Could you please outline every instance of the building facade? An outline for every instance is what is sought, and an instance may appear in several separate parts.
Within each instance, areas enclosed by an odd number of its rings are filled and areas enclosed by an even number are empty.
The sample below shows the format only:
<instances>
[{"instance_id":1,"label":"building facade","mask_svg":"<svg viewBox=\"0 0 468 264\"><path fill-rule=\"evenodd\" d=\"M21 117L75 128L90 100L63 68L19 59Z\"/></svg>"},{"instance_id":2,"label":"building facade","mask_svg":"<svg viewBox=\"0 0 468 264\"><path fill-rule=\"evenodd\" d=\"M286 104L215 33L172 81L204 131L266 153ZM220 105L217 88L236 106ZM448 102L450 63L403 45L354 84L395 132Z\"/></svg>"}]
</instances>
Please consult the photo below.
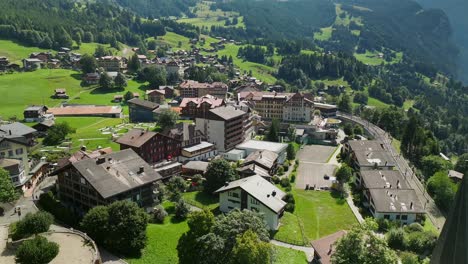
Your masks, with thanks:
<instances>
[{"instance_id":1,"label":"building facade","mask_svg":"<svg viewBox=\"0 0 468 264\"><path fill-rule=\"evenodd\" d=\"M137 98L133 98L133 99L127 101L129 109L129 120L131 123L146 122L153 122L154 120L154 111L159 108L159 104Z\"/></svg>"},{"instance_id":2,"label":"building facade","mask_svg":"<svg viewBox=\"0 0 468 264\"><path fill-rule=\"evenodd\" d=\"M225 84L220 82L206 83L200 83L196 81L190 80L186 80L179 85L180 95L183 98L196 98L204 96L208 94L220 98L225 98L229 87Z\"/></svg>"},{"instance_id":3,"label":"building facade","mask_svg":"<svg viewBox=\"0 0 468 264\"><path fill-rule=\"evenodd\" d=\"M199 98L184 98L181 103L179 107L181 108L181 113L183 117L187 117L193 119L199 117L205 117L211 109L225 105L225 99L219 98L209 95L204 96Z\"/></svg>"},{"instance_id":4,"label":"building facade","mask_svg":"<svg viewBox=\"0 0 468 264\"><path fill-rule=\"evenodd\" d=\"M10 175L13 182L15 186L21 186L25 184L28 180L29 168L28 147L28 143L24 137L16 136L0 136L0 159L7 159L11 161L5 163L17 168L17 172L16 175ZM11 163L17 164L15 165Z\"/></svg>"}]
</instances>

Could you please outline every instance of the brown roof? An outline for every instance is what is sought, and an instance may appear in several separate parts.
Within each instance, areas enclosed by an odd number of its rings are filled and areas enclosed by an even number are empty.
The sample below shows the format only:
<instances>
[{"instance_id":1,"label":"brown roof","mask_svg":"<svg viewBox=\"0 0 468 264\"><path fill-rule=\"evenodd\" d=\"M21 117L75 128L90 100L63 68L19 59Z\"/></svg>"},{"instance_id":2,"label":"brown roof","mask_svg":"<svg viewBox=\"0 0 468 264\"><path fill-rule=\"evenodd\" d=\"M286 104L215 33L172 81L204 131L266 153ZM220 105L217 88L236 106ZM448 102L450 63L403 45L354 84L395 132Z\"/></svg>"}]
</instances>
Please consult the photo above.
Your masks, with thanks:
<instances>
[{"instance_id":1,"label":"brown roof","mask_svg":"<svg viewBox=\"0 0 468 264\"><path fill-rule=\"evenodd\" d=\"M156 93L160 94L165 95L165 90L150 90L146 91L146 93L147 95L151 94Z\"/></svg>"},{"instance_id":2,"label":"brown roof","mask_svg":"<svg viewBox=\"0 0 468 264\"><path fill-rule=\"evenodd\" d=\"M347 232L343 230L341 230L337 232L330 235L317 240L315 240L311 242L316 254L320 256L320 260L322 264L330 264L331 262L330 260L335 248L333 247L334 243L344 236Z\"/></svg>"},{"instance_id":3,"label":"brown roof","mask_svg":"<svg viewBox=\"0 0 468 264\"><path fill-rule=\"evenodd\" d=\"M224 104L224 100L222 98L218 98L210 95L205 95L205 96L198 98L183 98L182 103L181 101L180 107L185 107L191 102L195 103L199 108L202 103L207 103L211 105L211 108L215 108L216 107L221 106Z\"/></svg>"},{"instance_id":4,"label":"brown roof","mask_svg":"<svg viewBox=\"0 0 468 264\"><path fill-rule=\"evenodd\" d=\"M47 113L53 114L56 116L66 116L81 115L104 114L119 114L122 112L122 108L119 106L65 106L63 107L51 108L47 110Z\"/></svg>"},{"instance_id":5,"label":"brown roof","mask_svg":"<svg viewBox=\"0 0 468 264\"><path fill-rule=\"evenodd\" d=\"M147 131L139 129L132 129L124 135L115 141L117 143L133 147L140 147L152 138L152 137L156 135L156 133L155 132Z\"/></svg>"}]
</instances>

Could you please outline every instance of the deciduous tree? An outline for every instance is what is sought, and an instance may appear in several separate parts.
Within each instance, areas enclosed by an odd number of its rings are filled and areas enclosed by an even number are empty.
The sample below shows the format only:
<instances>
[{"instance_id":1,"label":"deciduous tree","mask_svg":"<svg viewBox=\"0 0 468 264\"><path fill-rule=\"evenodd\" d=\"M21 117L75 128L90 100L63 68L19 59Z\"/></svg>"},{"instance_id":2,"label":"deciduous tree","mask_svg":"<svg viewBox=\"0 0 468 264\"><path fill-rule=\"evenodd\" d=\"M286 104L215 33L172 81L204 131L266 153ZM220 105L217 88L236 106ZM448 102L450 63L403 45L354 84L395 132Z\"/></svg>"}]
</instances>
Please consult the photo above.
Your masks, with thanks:
<instances>
[{"instance_id":1,"label":"deciduous tree","mask_svg":"<svg viewBox=\"0 0 468 264\"><path fill-rule=\"evenodd\" d=\"M2 168L0 168L0 202L2 203L11 202L15 201L18 197L19 196L15 189L15 188L10 177L9 172Z\"/></svg>"},{"instance_id":2,"label":"deciduous tree","mask_svg":"<svg viewBox=\"0 0 468 264\"><path fill-rule=\"evenodd\" d=\"M238 178L236 173L227 161L223 159L216 159L211 161L209 165L205 174L206 181L204 183L204 191L209 194L211 194L215 191L221 187L227 182L233 181Z\"/></svg>"}]
</instances>

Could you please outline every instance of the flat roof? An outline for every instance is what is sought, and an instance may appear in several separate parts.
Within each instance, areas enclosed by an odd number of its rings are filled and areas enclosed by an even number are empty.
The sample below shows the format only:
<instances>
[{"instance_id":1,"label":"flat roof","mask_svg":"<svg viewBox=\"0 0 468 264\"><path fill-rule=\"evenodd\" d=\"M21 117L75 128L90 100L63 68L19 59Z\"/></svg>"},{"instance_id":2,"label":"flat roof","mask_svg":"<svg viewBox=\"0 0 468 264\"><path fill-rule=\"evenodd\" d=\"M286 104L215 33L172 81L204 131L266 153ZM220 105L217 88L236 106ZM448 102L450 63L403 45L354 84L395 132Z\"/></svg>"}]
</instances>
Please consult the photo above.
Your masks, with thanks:
<instances>
[{"instance_id":1,"label":"flat roof","mask_svg":"<svg viewBox=\"0 0 468 264\"><path fill-rule=\"evenodd\" d=\"M381 151L386 150L385 146L384 145L381 141L373 140L352 140L347 142L347 143L350 147L352 151Z\"/></svg>"},{"instance_id":2,"label":"flat roof","mask_svg":"<svg viewBox=\"0 0 468 264\"><path fill-rule=\"evenodd\" d=\"M50 108L46 112L52 114L55 116L63 116L84 115L91 115L114 114L119 114L122 112L122 108L119 106L66 106L62 107Z\"/></svg>"},{"instance_id":3,"label":"flat roof","mask_svg":"<svg viewBox=\"0 0 468 264\"><path fill-rule=\"evenodd\" d=\"M357 151L359 152L355 152L355 155L359 166L373 166L377 165L379 167L394 167L395 165L395 161L391 154L389 152L385 151Z\"/></svg>"},{"instance_id":4,"label":"flat roof","mask_svg":"<svg viewBox=\"0 0 468 264\"><path fill-rule=\"evenodd\" d=\"M193 152L201 150L207 148L212 147L215 145L213 144L205 141L201 141L199 144L185 148L182 150L189 152Z\"/></svg>"},{"instance_id":5,"label":"flat roof","mask_svg":"<svg viewBox=\"0 0 468 264\"><path fill-rule=\"evenodd\" d=\"M182 166L184 169L188 169L201 171L206 172L207 168L208 168L209 162L201 161L190 161L188 162Z\"/></svg>"},{"instance_id":6,"label":"flat roof","mask_svg":"<svg viewBox=\"0 0 468 264\"><path fill-rule=\"evenodd\" d=\"M237 149L244 149L263 150L267 150L272 151L278 154L286 149L288 145L284 143L280 143L267 141L253 140L248 140L236 146Z\"/></svg>"}]
</instances>

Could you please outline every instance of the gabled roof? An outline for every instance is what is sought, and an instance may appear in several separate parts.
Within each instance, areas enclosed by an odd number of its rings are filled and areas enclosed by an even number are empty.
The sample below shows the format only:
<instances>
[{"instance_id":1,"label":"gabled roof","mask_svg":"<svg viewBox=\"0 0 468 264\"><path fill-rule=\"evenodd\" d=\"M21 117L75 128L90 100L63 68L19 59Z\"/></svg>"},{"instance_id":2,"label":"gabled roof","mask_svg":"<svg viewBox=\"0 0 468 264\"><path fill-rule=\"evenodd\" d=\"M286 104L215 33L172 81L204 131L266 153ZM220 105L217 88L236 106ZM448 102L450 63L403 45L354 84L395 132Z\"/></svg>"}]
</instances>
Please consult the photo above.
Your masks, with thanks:
<instances>
[{"instance_id":1,"label":"gabled roof","mask_svg":"<svg viewBox=\"0 0 468 264\"><path fill-rule=\"evenodd\" d=\"M156 181L162 179L161 175L157 172L131 149L127 149L121 151L104 155L94 159L85 159L71 164L100 194L105 199L130 190Z\"/></svg>"},{"instance_id":2,"label":"gabled roof","mask_svg":"<svg viewBox=\"0 0 468 264\"><path fill-rule=\"evenodd\" d=\"M350 146L351 150L356 152L359 151L384 151L386 150L383 143L381 141L373 140L351 140L346 143Z\"/></svg>"},{"instance_id":3,"label":"gabled roof","mask_svg":"<svg viewBox=\"0 0 468 264\"><path fill-rule=\"evenodd\" d=\"M281 212L286 205L286 203L282 199L285 195L285 193L275 186L260 176L255 175L249 177L234 181L233 181L214 192L217 193L221 193L230 190L240 188L256 199L274 212L277 213Z\"/></svg>"},{"instance_id":4,"label":"gabled roof","mask_svg":"<svg viewBox=\"0 0 468 264\"><path fill-rule=\"evenodd\" d=\"M330 264L331 262L331 256L334 252L334 246L333 248L334 243L344 236L347 232L343 230L341 230L337 232L327 236L311 242L312 246L317 254L320 256L320 263L325 264Z\"/></svg>"},{"instance_id":5,"label":"gabled roof","mask_svg":"<svg viewBox=\"0 0 468 264\"><path fill-rule=\"evenodd\" d=\"M159 104L152 102L144 100L138 98L134 98L132 99L127 101L127 103L132 104L134 104L148 109L153 110L157 109L159 106Z\"/></svg>"},{"instance_id":6,"label":"gabled roof","mask_svg":"<svg viewBox=\"0 0 468 264\"><path fill-rule=\"evenodd\" d=\"M116 140L116 143L125 145L133 147L140 147L147 142L156 135L156 132L141 130L143 129L132 129L122 136Z\"/></svg>"},{"instance_id":7,"label":"gabled roof","mask_svg":"<svg viewBox=\"0 0 468 264\"><path fill-rule=\"evenodd\" d=\"M4 135L0 134L0 143L4 141L8 141L12 142L26 146L28 145L28 143L25 137L16 135Z\"/></svg>"},{"instance_id":8,"label":"gabled roof","mask_svg":"<svg viewBox=\"0 0 468 264\"><path fill-rule=\"evenodd\" d=\"M249 163L254 162L263 166L270 169L272 168L278 158L278 154L272 151L268 150L258 150L254 152L253 152L249 155L248 155L244 161L245 165Z\"/></svg>"},{"instance_id":9,"label":"gabled roof","mask_svg":"<svg viewBox=\"0 0 468 264\"><path fill-rule=\"evenodd\" d=\"M461 180L463 178L464 174L454 170L449 170L448 177L451 178L455 178Z\"/></svg>"},{"instance_id":10,"label":"gabled roof","mask_svg":"<svg viewBox=\"0 0 468 264\"><path fill-rule=\"evenodd\" d=\"M0 134L9 135L25 136L33 133L37 132L37 130L18 122L8 124L0 125Z\"/></svg>"},{"instance_id":11,"label":"gabled roof","mask_svg":"<svg viewBox=\"0 0 468 264\"><path fill-rule=\"evenodd\" d=\"M205 96L198 98L183 98L182 103L181 101L180 107L186 107L189 103L193 103L197 105L197 107L200 107L202 103L207 103L211 105L211 108L215 108L224 105L225 102L224 99L215 97L210 95L205 95Z\"/></svg>"},{"instance_id":12,"label":"gabled roof","mask_svg":"<svg viewBox=\"0 0 468 264\"><path fill-rule=\"evenodd\" d=\"M31 105L27 107L24 111L42 111L47 110L47 107L44 105Z\"/></svg>"}]
</instances>

